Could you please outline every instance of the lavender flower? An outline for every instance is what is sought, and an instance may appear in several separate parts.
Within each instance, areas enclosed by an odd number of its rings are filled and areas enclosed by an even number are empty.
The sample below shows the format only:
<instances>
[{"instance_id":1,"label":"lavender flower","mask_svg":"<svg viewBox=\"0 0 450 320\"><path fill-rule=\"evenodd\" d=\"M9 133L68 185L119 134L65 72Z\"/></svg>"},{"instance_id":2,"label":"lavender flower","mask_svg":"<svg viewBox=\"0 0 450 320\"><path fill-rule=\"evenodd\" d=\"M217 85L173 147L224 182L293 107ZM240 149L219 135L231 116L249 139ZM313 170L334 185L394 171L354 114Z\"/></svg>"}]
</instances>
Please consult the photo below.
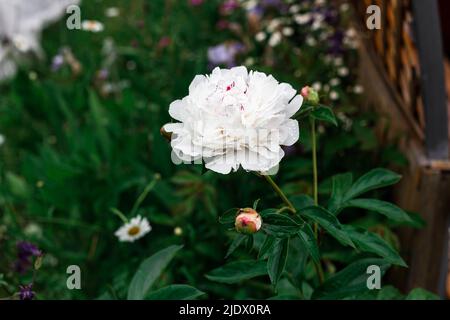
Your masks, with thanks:
<instances>
[{"instance_id":1,"label":"lavender flower","mask_svg":"<svg viewBox=\"0 0 450 320\"><path fill-rule=\"evenodd\" d=\"M58 54L53 57L51 66L51 70L54 72L58 71L64 64L64 58L62 54Z\"/></svg>"},{"instance_id":2,"label":"lavender flower","mask_svg":"<svg viewBox=\"0 0 450 320\"><path fill-rule=\"evenodd\" d=\"M32 290L32 288L33 284L31 283L32 284L21 286L23 285L19 286L19 296L20 300L31 300L35 297L35 293Z\"/></svg>"},{"instance_id":3,"label":"lavender flower","mask_svg":"<svg viewBox=\"0 0 450 320\"><path fill-rule=\"evenodd\" d=\"M212 47L208 48L208 59L211 67L215 67L220 65L224 65L230 68L236 65L235 59L238 54L243 52L245 48L243 44L237 42L232 44L222 44Z\"/></svg>"}]
</instances>

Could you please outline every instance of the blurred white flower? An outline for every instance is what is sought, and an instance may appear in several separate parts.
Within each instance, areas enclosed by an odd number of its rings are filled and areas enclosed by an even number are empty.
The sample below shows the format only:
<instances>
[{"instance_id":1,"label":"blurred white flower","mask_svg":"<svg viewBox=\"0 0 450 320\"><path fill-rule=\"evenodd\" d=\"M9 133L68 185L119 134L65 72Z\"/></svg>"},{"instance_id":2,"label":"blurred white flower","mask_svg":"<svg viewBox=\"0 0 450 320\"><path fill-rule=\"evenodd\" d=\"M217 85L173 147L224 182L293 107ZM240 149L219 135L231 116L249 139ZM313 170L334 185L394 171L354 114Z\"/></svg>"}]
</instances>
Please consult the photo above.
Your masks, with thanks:
<instances>
[{"instance_id":1,"label":"blurred white flower","mask_svg":"<svg viewBox=\"0 0 450 320\"><path fill-rule=\"evenodd\" d=\"M342 3L339 8L341 12L346 12L350 9L350 5L347 3Z\"/></svg>"},{"instance_id":2,"label":"blurred white flower","mask_svg":"<svg viewBox=\"0 0 450 320\"><path fill-rule=\"evenodd\" d=\"M265 40L266 38L266 33L265 33L261 31L262 32L258 32L255 36L256 41L261 42Z\"/></svg>"},{"instance_id":3,"label":"blurred white flower","mask_svg":"<svg viewBox=\"0 0 450 320\"><path fill-rule=\"evenodd\" d=\"M317 43L316 39L313 36L309 35L308 35L306 39L306 43L307 45L312 47L316 45Z\"/></svg>"},{"instance_id":4,"label":"blurred white flower","mask_svg":"<svg viewBox=\"0 0 450 320\"><path fill-rule=\"evenodd\" d=\"M334 58L334 62L333 60L335 66L342 66L344 62L342 57L338 57Z\"/></svg>"},{"instance_id":5,"label":"blurred white flower","mask_svg":"<svg viewBox=\"0 0 450 320\"><path fill-rule=\"evenodd\" d=\"M115 7L110 7L105 10L105 15L110 18L117 17L120 15L120 11L119 8Z\"/></svg>"},{"instance_id":6,"label":"blurred white flower","mask_svg":"<svg viewBox=\"0 0 450 320\"><path fill-rule=\"evenodd\" d=\"M308 13L304 13L306 14L298 14L294 16L294 19L297 24L302 25L306 24L310 22L312 18L312 15Z\"/></svg>"},{"instance_id":7,"label":"blurred white flower","mask_svg":"<svg viewBox=\"0 0 450 320\"><path fill-rule=\"evenodd\" d=\"M129 222L125 224L121 227L115 232L115 236L117 236L121 242L133 242L136 240L142 238L146 234L152 230L152 229L147 219L142 217L139 215L134 218L132 218Z\"/></svg>"},{"instance_id":8,"label":"blurred white flower","mask_svg":"<svg viewBox=\"0 0 450 320\"><path fill-rule=\"evenodd\" d=\"M353 88L353 92L356 94L360 94L364 93L364 87L361 85L355 85Z\"/></svg>"},{"instance_id":9,"label":"blurred white flower","mask_svg":"<svg viewBox=\"0 0 450 320\"><path fill-rule=\"evenodd\" d=\"M96 33L104 30L104 26L101 22L94 20L85 20L83 21L82 22L82 26L81 24L82 30L83 30Z\"/></svg>"},{"instance_id":10,"label":"blurred white flower","mask_svg":"<svg viewBox=\"0 0 450 320\"><path fill-rule=\"evenodd\" d=\"M348 76L349 74L349 69L346 67L341 67L337 70L339 75L339 76L344 77Z\"/></svg>"},{"instance_id":11,"label":"blurred white flower","mask_svg":"<svg viewBox=\"0 0 450 320\"><path fill-rule=\"evenodd\" d=\"M273 33L270 38L268 44L272 47L274 47L280 44L282 39L282 35L281 32L277 31L278 32Z\"/></svg>"},{"instance_id":12,"label":"blurred white flower","mask_svg":"<svg viewBox=\"0 0 450 320\"><path fill-rule=\"evenodd\" d=\"M273 76L254 71L248 72L245 67L236 67L231 69L214 69L211 75L206 76L200 75L196 76L189 87L189 95L180 100L176 100L170 105L169 112L172 118L181 122L166 124L163 128L167 133L172 133L171 144L173 151L172 156L174 160L199 163L203 160L207 169L223 174L228 174L232 170L237 171L241 165L244 170L266 173L277 167L284 155L281 146L292 146L299 138L299 126L296 120L290 119L301 107L303 99L292 86L286 83L279 83Z\"/></svg>"},{"instance_id":13,"label":"blurred white flower","mask_svg":"<svg viewBox=\"0 0 450 320\"><path fill-rule=\"evenodd\" d=\"M55 21L64 15L67 7L72 4L78 4L80 0L36 0L32 1L28 0L0 0L0 81L13 76L16 72L17 68L16 63L26 53L33 52L39 56L42 56L42 50L39 43L41 31L49 24Z\"/></svg>"},{"instance_id":14,"label":"blurred white flower","mask_svg":"<svg viewBox=\"0 0 450 320\"><path fill-rule=\"evenodd\" d=\"M289 27L284 27L282 30L282 34L287 37L292 36L294 32L293 28Z\"/></svg>"},{"instance_id":15,"label":"blurred white flower","mask_svg":"<svg viewBox=\"0 0 450 320\"><path fill-rule=\"evenodd\" d=\"M5 140L5 139L4 135L0 134L0 146L2 146L4 144Z\"/></svg>"},{"instance_id":16,"label":"blurred white flower","mask_svg":"<svg viewBox=\"0 0 450 320\"><path fill-rule=\"evenodd\" d=\"M335 101L339 99L339 95L338 92L337 92L333 90L333 91L330 92L329 96L331 100Z\"/></svg>"},{"instance_id":17,"label":"blurred white flower","mask_svg":"<svg viewBox=\"0 0 450 320\"><path fill-rule=\"evenodd\" d=\"M320 91L322 88L322 83L318 82L314 82L316 83L313 83L312 88L316 91Z\"/></svg>"},{"instance_id":18,"label":"blurred white flower","mask_svg":"<svg viewBox=\"0 0 450 320\"><path fill-rule=\"evenodd\" d=\"M272 19L269 23L267 27L267 31L270 33L274 32L281 24L281 20L279 19Z\"/></svg>"},{"instance_id":19,"label":"blurred white flower","mask_svg":"<svg viewBox=\"0 0 450 320\"><path fill-rule=\"evenodd\" d=\"M330 80L330 85L333 86L338 86L341 82L342 81L338 78L334 78Z\"/></svg>"},{"instance_id":20,"label":"blurred white flower","mask_svg":"<svg viewBox=\"0 0 450 320\"><path fill-rule=\"evenodd\" d=\"M294 14L300 11L300 9L301 9L299 5L293 5L289 8L289 12Z\"/></svg>"}]
</instances>

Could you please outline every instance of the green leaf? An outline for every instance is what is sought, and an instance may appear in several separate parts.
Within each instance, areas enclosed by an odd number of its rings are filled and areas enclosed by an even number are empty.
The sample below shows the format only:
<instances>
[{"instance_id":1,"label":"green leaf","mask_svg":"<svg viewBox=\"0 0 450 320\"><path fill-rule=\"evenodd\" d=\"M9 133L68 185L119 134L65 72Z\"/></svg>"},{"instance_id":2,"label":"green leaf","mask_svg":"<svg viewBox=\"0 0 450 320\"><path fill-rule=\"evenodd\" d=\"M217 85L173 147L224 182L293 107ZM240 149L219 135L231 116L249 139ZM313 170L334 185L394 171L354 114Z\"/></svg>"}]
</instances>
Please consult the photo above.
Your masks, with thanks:
<instances>
[{"instance_id":1,"label":"green leaf","mask_svg":"<svg viewBox=\"0 0 450 320\"><path fill-rule=\"evenodd\" d=\"M332 214L323 208L316 206L305 208L298 213L316 222L328 232L332 236L339 241L342 245L348 245L354 247L353 243L347 234L343 231L340 223L336 217Z\"/></svg>"},{"instance_id":2,"label":"green leaf","mask_svg":"<svg viewBox=\"0 0 450 320\"><path fill-rule=\"evenodd\" d=\"M232 243L231 243L226 255L225 258L228 258L242 243L246 238L247 236L242 234L238 234L233 240Z\"/></svg>"},{"instance_id":3,"label":"green leaf","mask_svg":"<svg viewBox=\"0 0 450 320\"><path fill-rule=\"evenodd\" d=\"M227 210L223 215L219 217L219 222L222 224L229 224L233 223L234 224L237 214L239 210L238 208L234 208Z\"/></svg>"},{"instance_id":4,"label":"green leaf","mask_svg":"<svg viewBox=\"0 0 450 320\"><path fill-rule=\"evenodd\" d=\"M173 285L170 285L159 289L148 294L146 297L147 300L193 300L200 296L204 295L205 293L195 288L188 285L177 284Z\"/></svg>"},{"instance_id":5,"label":"green leaf","mask_svg":"<svg viewBox=\"0 0 450 320\"><path fill-rule=\"evenodd\" d=\"M209 274L205 275L209 280L218 282L222 283L231 284L238 283L242 281L267 274L267 265L266 261L260 260L245 260L243 261L235 261L213 270Z\"/></svg>"},{"instance_id":6,"label":"green leaf","mask_svg":"<svg viewBox=\"0 0 450 320\"><path fill-rule=\"evenodd\" d=\"M314 206L314 201L310 196L306 195L299 195L291 197L289 199L297 211L298 211L311 206Z\"/></svg>"},{"instance_id":7,"label":"green leaf","mask_svg":"<svg viewBox=\"0 0 450 320\"><path fill-rule=\"evenodd\" d=\"M268 234L279 238L283 237L287 237L296 233L300 229L300 225L296 221L289 217L285 215L278 213L271 213L266 215L263 219L263 230Z\"/></svg>"},{"instance_id":8,"label":"green leaf","mask_svg":"<svg viewBox=\"0 0 450 320\"><path fill-rule=\"evenodd\" d=\"M253 208L255 211L257 208L258 204L260 201L260 199L258 199L254 201L252 209Z\"/></svg>"},{"instance_id":9,"label":"green leaf","mask_svg":"<svg viewBox=\"0 0 450 320\"><path fill-rule=\"evenodd\" d=\"M316 239L315 238L314 232L309 224L306 224L299 230L298 235L300 239L308 251L312 258L314 262L319 263L320 261L320 255L319 250Z\"/></svg>"},{"instance_id":10,"label":"green leaf","mask_svg":"<svg viewBox=\"0 0 450 320\"><path fill-rule=\"evenodd\" d=\"M258 259L265 259L271 251L275 244L276 240L276 238L272 236L268 235L267 235L259 251L258 255Z\"/></svg>"},{"instance_id":11,"label":"green leaf","mask_svg":"<svg viewBox=\"0 0 450 320\"><path fill-rule=\"evenodd\" d=\"M338 124L335 116L331 108L324 106L317 106L319 107L315 107L311 113L311 115L314 119L330 123L336 126L338 126Z\"/></svg>"},{"instance_id":12,"label":"green leaf","mask_svg":"<svg viewBox=\"0 0 450 320\"><path fill-rule=\"evenodd\" d=\"M328 204L328 208L330 212L334 213L338 211L342 205L345 193L349 190L352 185L353 177L352 173L343 173L345 174L340 174L332 177L332 187L331 196Z\"/></svg>"},{"instance_id":13,"label":"green leaf","mask_svg":"<svg viewBox=\"0 0 450 320\"><path fill-rule=\"evenodd\" d=\"M372 233L360 228L356 228L349 226L343 226L344 229L354 243L356 248L364 252L368 252L376 254L385 259L389 263L405 267L407 267L406 263L400 256L388 243L375 233Z\"/></svg>"},{"instance_id":14,"label":"green leaf","mask_svg":"<svg viewBox=\"0 0 450 320\"><path fill-rule=\"evenodd\" d=\"M160 251L156 253L142 262L134 276L129 286L127 300L139 300L143 299L145 295L150 288L176 254L183 246L173 245L167 248Z\"/></svg>"},{"instance_id":15,"label":"green leaf","mask_svg":"<svg viewBox=\"0 0 450 320\"><path fill-rule=\"evenodd\" d=\"M354 207L372 211L385 215L388 218L396 222L405 223L412 223L412 221L408 214L400 208L395 205L388 202L383 201L375 199L354 199L348 201L343 205L346 207Z\"/></svg>"},{"instance_id":16,"label":"green leaf","mask_svg":"<svg viewBox=\"0 0 450 320\"><path fill-rule=\"evenodd\" d=\"M414 289L409 293L405 299L406 300L441 300L440 297L424 289L420 288L415 288L417 289Z\"/></svg>"},{"instance_id":17,"label":"green leaf","mask_svg":"<svg viewBox=\"0 0 450 320\"><path fill-rule=\"evenodd\" d=\"M392 185L397 183L401 178L401 176L387 169L377 168L367 173L358 179L346 193L344 197L344 202L372 190Z\"/></svg>"},{"instance_id":18,"label":"green leaf","mask_svg":"<svg viewBox=\"0 0 450 320\"><path fill-rule=\"evenodd\" d=\"M277 239L273 250L269 257L267 264L267 268L269 276L273 285L276 286L283 272L286 265L288 253L289 245L289 238L282 239Z\"/></svg>"},{"instance_id":19,"label":"green leaf","mask_svg":"<svg viewBox=\"0 0 450 320\"><path fill-rule=\"evenodd\" d=\"M368 292L367 281L369 276L367 273L367 267L374 265L379 266L381 271L382 276L390 266L384 259L364 259L355 262L349 265L329 278L320 286L314 291L312 298L315 299L322 299L326 300L350 298L356 295Z\"/></svg>"}]
</instances>

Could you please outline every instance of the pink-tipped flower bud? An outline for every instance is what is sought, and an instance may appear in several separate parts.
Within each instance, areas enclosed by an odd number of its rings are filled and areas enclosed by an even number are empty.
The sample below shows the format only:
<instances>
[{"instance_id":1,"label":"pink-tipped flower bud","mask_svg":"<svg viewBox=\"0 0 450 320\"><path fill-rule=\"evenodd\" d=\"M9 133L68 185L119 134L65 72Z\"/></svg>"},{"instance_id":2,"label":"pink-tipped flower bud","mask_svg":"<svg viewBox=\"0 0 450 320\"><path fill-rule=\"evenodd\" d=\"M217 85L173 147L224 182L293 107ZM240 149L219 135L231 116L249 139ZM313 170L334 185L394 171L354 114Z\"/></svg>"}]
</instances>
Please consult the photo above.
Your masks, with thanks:
<instances>
[{"instance_id":1,"label":"pink-tipped flower bud","mask_svg":"<svg viewBox=\"0 0 450 320\"><path fill-rule=\"evenodd\" d=\"M250 208L246 208L238 210L238 215L235 220L235 227L238 232L244 234L253 234L259 231L261 227L262 223L261 217L254 209Z\"/></svg>"},{"instance_id":2,"label":"pink-tipped flower bud","mask_svg":"<svg viewBox=\"0 0 450 320\"><path fill-rule=\"evenodd\" d=\"M301 94L304 98L306 100L310 103L313 104L318 104L319 102L319 95L317 91L312 88L308 86L306 86L301 89Z\"/></svg>"}]
</instances>

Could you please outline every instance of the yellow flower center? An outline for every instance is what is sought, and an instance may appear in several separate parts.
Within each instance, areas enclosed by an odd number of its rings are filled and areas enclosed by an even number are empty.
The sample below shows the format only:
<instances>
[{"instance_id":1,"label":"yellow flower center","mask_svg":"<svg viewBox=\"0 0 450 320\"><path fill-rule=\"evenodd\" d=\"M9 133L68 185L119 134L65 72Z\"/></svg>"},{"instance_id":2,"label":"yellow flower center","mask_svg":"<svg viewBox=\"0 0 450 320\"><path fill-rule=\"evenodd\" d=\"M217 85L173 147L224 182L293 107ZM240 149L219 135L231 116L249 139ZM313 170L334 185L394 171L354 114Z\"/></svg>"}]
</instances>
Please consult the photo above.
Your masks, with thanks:
<instances>
[{"instance_id":1,"label":"yellow flower center","mask_svg":"<svg viewBox=\"0 0 450 320\"><path fill-rule=\"evenodd\" d=\"M132 227L128 230L128 234L131 236L133 236L137 235L140 231L140 227L138 226L134 226Z\"/></svg>"}]
</instances>

